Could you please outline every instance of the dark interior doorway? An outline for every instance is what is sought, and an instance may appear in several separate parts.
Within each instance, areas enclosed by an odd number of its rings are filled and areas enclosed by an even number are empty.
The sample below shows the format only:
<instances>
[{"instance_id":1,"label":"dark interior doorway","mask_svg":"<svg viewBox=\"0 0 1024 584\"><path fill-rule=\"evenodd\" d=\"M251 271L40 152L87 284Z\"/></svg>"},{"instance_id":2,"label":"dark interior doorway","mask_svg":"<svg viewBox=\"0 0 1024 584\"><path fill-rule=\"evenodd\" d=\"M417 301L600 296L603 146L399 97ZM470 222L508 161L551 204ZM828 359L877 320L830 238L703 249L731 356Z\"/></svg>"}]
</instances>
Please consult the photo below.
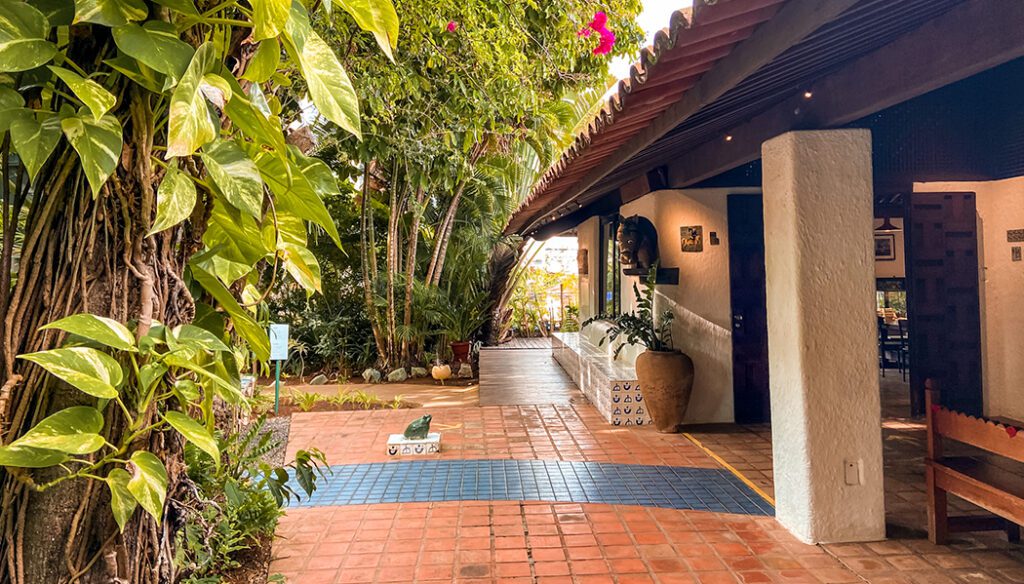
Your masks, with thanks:
<instances>
[{"instance_id":1,"label":"dark interior doorway","mask_svg":"<svg viewBox=\"0 0 1024 584\"><path fill-rule=\"evenodd\" d=\"M910 323L910 390L912 415L924 414L924 382L929 378L936 380L942 392L943 406L974 415L982 415L982 371L980 293L977 219L975 193L964 192L920 193L910 195L907 207L907 256L908 310Z\"/></svg>"},{"instance_id":2,"label":"dark interior doorway","mask_svg":"<svg viewBox=\"0 0 1024 584\"><path fill-rule=\"evenodd\" d=\"M770 400L766 300L764 223L762 195L728 195L728 229L732 323L734 396L734 414L736 423L765 423L770 421Z\"/></svg>"}]
</instances>

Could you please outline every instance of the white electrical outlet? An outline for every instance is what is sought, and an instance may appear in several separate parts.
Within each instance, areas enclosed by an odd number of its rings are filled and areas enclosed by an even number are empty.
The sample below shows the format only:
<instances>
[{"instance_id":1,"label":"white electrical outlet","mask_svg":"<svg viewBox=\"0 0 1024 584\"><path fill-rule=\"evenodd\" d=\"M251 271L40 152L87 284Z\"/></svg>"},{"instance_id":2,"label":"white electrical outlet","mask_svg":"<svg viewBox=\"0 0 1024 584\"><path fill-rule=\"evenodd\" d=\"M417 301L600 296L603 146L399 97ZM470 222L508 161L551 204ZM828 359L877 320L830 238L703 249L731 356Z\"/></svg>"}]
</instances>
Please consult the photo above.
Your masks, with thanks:
<instances>
[{"instance_id":1,"label":"white electrical outlet","mask_svg":"<svg viewBox=\"0 0 1024 584\"><path fill-rule=\"evenodd\" d=\"M848 460L844 461L844 474L845 484L849 486L856 486L862 484L862 460L859 459L854 461Z\"/></svg>"}]
</instances>

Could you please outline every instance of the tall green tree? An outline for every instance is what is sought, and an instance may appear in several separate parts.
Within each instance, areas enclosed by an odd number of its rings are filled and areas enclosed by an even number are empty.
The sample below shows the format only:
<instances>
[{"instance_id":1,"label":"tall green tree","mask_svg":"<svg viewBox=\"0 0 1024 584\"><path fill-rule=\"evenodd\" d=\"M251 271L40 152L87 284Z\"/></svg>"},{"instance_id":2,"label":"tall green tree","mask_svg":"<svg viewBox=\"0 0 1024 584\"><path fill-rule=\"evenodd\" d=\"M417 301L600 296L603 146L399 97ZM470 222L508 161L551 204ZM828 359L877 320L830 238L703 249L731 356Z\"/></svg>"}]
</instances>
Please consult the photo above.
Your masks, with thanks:
<instances>
[{"instance_id":1,"label":"tall green tree","mask_svg":"<svg viewBox=\"0 0 1024 584\"><path fill-rule=\"evenodd\" d=\"M335 125L356 141L364 134L358 97L341 59L312 24L334 3L376 40L374 52L392 56L397 46L398 18L389 0L305 2L293 0L0 0L0 157L3 245L0 255L0 428L3 432L0 515L0 582L173 582L175 537L190 490L183 482L182 442L187 439L215 458L214 400L235 403L239 364L224 341L243 343L257 360L268 358L269 344L256 310L270 290L256 287L266 269L313 292L320 288L320 270L306 243L309 229L338 241L338 231L321 198L338 191L332 170L297 147L283 129L289 123L315 120Z\"/></svg>"},{"instance_id":2,"label":"tall green tree","mask_svg":"<svg viewBox=\"0 0 1024 584\"><path fill-rule=\"evenodd\" d=\"M360 80L356 87L363 106L364 141L333 133L333 138L363 175L363 279L366 309L374 329L377 347L384 367L400 366L410 360L415 349L400 333L415 322L416 285L439 288L449 276L450 245L481 237L491 245L496 244L505 220L524 192L507 177L522 174L515 164L523 147L534 153L531 170L546 168L564 145L565 131L576 122L566 97L589 88L606 88L609 59L634 52L643 37L633 21L641 8L639 0L566 0L510 2L486 0L397 0L398 12L420 15L400 23L401 48L392 67L382 68L386 57L375 53L373 36L361 33L349 15L324 16L321 30L348 48L345 62ZM598 11L605 11L618 40L610 54L595 54L598 38L579 35ZM468 222L480 216L465 204L472 197L471 207L490 211L485 221ZM455 235L461 224L469 230L461 236ZM485 273L486 257L477 268Z\"/></svg>"}]
</instances>

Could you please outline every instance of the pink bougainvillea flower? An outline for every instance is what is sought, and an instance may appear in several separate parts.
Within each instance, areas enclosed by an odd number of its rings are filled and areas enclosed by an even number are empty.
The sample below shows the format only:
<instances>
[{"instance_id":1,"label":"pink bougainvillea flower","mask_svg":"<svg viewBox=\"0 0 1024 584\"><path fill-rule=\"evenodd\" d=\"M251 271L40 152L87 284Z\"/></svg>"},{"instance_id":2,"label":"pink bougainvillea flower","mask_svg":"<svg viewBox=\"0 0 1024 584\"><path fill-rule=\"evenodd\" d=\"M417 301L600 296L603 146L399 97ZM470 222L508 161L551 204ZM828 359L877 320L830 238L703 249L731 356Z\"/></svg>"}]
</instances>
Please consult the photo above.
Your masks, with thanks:
<instances>
[{"instance_id":1,"label":"pink bougainvillea flower","mask_svg":"<svg viewBox=\"0 0 1024 584\"><path fill-rule=\"evenodd\" d=\"M1006 431L1008 435L1012 438L1016 436L1018 432L1018 428L1014 427L1011 426L1006 428Z\"/></svg>"},{"instance_id":2,"label":"pink bougainvillea flower","mask_svg":"<svg viewBox=\"0 0 1024 584\"><path fill-rule=\"evenodd\" d=\"M616 39L615 34L609 30L603 29L599 31L600 37L600 44L592 51L596 55L602 55L610 53L615 45Z\"/></svg>"},{"instance_id":3,"label":"pink bougainvillea flower","mask_svg":"<svg viewBox=\"0 0 1024 584\"><path fill-rule=\"evenodd\" d=\"M607 28L607 15L603 12L595 12L594 17L587 27L576 33L580 36L589 38L593 32L598 32L600 39L599 45L592 51L596 55L603 55L609 53L614 46L616 38L613 32Z\"/></svg>"},{"instance_id":4,"label":"pink bougainvillea flower","mask_svg":"<svg viewBox=\"0 0 1024 584\"><path fill-rule=\"evenodd\" d=\"M449 21L446 28L448 32L454 32L458 29L459 25L457 22L453 21Z\"/></svg>"}]
</instances>

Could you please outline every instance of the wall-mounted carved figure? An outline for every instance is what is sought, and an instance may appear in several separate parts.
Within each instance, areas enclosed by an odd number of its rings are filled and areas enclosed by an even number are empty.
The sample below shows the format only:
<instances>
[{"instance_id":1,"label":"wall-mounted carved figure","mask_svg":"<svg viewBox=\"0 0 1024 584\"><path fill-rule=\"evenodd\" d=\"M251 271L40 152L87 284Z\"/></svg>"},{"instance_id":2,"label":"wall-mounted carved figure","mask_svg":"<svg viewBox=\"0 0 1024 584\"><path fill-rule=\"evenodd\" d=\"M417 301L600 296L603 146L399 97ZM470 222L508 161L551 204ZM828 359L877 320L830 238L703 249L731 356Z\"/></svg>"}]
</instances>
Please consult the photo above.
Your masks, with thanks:
<instances>
[{"instance_id":1,"label":"wall-mounted carved figure","mask_svg":"<svg viewBox=\"0 0 1024 584\"><path fill-rule=\"evenodd\" d=\"M652 222L646 218L638 215L621 220L618 230L617 237L620 253L620 264L624 270L638 270L647 271L659 260L657 232Z\"/></svg>"}]
</instances>

